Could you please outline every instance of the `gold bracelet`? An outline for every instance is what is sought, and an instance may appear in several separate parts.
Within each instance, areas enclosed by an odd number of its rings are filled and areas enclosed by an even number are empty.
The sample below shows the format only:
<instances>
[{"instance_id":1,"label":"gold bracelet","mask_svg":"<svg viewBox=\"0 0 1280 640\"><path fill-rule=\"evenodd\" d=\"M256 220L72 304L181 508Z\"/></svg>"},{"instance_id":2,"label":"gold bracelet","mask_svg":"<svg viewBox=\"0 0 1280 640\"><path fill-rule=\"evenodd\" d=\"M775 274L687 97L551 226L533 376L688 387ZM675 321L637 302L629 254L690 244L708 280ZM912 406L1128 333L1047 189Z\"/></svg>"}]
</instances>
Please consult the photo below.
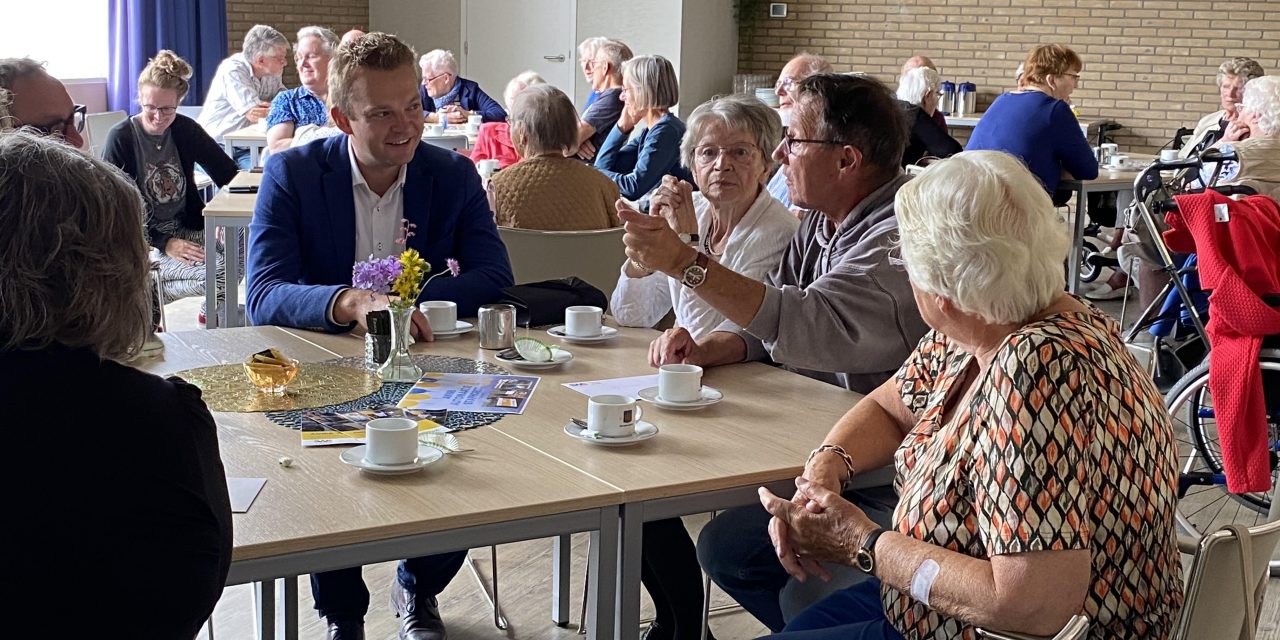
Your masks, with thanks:
<instances>
[{"instance_id":1,"label":"gold bracelet","mask_svg":"<svg viewBox=\"0 0 1280 640\"><path fill-rule=\"evenodd\" d=\"M812 450L805 463L806 467L813 458L818 454L825 451L830 451L840 456L844 463L850 478L855 474L853 461L851 456L839 445L829 444L824 444L813 450Z\"/></svg>"}]
</instances>

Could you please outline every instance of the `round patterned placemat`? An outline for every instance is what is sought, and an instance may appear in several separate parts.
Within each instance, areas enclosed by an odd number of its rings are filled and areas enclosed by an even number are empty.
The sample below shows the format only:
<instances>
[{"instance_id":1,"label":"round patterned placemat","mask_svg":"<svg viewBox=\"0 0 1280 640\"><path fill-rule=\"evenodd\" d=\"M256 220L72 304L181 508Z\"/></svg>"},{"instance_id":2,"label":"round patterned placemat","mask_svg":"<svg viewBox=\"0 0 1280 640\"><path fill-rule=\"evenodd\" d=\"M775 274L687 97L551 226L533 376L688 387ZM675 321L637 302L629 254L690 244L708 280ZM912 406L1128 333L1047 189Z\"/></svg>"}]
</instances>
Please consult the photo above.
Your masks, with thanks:
<instances>
[{"instance_id":1,"label":"round patterned placemat","mask_svg":"<svg viewBox=\"0 0 1280 640\"><path fill-rule=\"evenodd\" d=\"M242 364L225 364L186 370L174 374L201 389L203 400L211 411L232 412L258 412L313 409L350 401L377 392L382 383L377 375L366 370L331 362L302 363L295 379L288 384L284 395L272 395L259 392L249 381Z\"/></svg>"},{"instance_id":2,"label":"round patterned placemat","mask_svg":"<svg viewBox=\"0 0 1280 640\"><path fill-rule=\"evenodd\" d=\"M341 413L397 404L414 384L390 382L381 384L381 388L365 396L319 408L315 407L307 410L318 410L328 413ZM440 373L476 373L505 375L511 373L497 365L465 358L444 356L412 355L415 364L425 372ZM504 414L479 412L451 411L447 413L445 427L455 431L489 425L502 418ZM303 409L267 412L266 417L277 424L297 430ZM363 369L364 362L362 357L349 357L325 362L334 365Z\"/></svg>"}]
</instances>

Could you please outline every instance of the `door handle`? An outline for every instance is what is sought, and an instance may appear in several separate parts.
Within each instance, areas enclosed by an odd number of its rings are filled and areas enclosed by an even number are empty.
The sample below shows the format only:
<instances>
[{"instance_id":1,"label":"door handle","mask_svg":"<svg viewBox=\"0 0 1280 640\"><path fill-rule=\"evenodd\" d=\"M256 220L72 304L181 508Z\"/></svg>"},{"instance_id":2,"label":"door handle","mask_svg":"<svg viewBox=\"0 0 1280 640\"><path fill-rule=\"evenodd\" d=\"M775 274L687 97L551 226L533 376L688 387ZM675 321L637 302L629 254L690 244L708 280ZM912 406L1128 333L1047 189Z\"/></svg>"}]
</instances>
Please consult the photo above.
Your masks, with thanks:
<instances>
[{"instance_id":1,"label":"door handle","mask_svg":"<svg viewBox=\"0 0 1280 640\"><path fill-rule=\"evenodd\" d=\"M566 56L562 54L558 55L550 56L551 55L543 56L544 60L558 62L565 62Z\"/></svg>"}]
</instances>

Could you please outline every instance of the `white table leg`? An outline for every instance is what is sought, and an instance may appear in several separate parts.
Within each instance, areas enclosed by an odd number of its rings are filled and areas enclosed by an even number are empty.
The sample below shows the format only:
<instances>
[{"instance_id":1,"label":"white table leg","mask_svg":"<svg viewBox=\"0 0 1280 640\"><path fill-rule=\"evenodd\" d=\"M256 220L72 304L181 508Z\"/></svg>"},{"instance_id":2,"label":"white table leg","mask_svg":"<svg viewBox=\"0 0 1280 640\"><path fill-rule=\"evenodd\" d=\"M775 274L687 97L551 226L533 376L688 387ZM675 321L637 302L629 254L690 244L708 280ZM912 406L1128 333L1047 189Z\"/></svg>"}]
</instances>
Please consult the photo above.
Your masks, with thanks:
<instances>
[{"instance_id":1,"label":"white table leg","mask_svg":"<svg viewBox=\"0 0 1280 640\"><path fill-rule=\"evenodd\" d=\"M570 580L572 555L571 536L566 534L553 538L552 561L552 595L551 618L555 625L562 627L568 625L570 613Z\"/></svg>"},{"instance_id":2,"label":"white table leg","mask_svg":"<svg viewBox=\"0 0 1280 640\"><path fill-rule=\"evenodd\" d=\"M206 329L214 329L218 327L216 295L216 235L217 225L206 218L204 231L206 256L205 266L206 288Z\"/></svg>"},{"instance_id":3,"label":"white table leg","mask_svg":"<svg viewBox=\"0 0 1280 640\"><path fill-rule=\"evenodd\" d=\"M256 636L258 640L275 640L275 594L273 588L273 581L269 582L253 582L255 607L257 613L256 626Z\"/></svg>"},{"instance_id":4,"label":"white table leg","mask_svg":"<svg viewBox=\"0 0 1280 640\"><path fill-rule=\"evenodd\" d=\"M588 620L591 625L588 635L589 640L614 640L616 633L614 625L617 608L617 596L618 572L620 560L619 547L621 542L620 535L620 515L616 507L602 508L601 528L590 533L592 541L589 558L591 579L588 584L592 592L588 602Z\"/></svg>"}]
</instances>

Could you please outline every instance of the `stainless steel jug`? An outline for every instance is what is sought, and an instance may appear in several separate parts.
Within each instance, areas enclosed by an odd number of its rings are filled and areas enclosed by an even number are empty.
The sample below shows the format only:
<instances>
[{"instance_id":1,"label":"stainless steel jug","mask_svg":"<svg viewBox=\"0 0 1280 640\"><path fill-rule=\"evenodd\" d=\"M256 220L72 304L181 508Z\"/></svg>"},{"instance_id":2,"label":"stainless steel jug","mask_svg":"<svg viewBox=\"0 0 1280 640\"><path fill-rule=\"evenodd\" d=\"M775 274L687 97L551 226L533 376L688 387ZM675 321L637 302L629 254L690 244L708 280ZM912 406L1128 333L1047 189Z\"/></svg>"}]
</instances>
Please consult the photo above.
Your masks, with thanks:
<instances>
[{"instance_id":1,"label":"stainless steel jug","mask_svg":"<svg viewBox=\"0 0 1280 640\"><path fill-rule=\"evenodd\" d=\"M478 313L479 335L479 347L486 349L506 349L514 346L514 336L516 325L516 311L514 306L509 304L486 304L479 307Z\"/></svg>"}]
</instances>

